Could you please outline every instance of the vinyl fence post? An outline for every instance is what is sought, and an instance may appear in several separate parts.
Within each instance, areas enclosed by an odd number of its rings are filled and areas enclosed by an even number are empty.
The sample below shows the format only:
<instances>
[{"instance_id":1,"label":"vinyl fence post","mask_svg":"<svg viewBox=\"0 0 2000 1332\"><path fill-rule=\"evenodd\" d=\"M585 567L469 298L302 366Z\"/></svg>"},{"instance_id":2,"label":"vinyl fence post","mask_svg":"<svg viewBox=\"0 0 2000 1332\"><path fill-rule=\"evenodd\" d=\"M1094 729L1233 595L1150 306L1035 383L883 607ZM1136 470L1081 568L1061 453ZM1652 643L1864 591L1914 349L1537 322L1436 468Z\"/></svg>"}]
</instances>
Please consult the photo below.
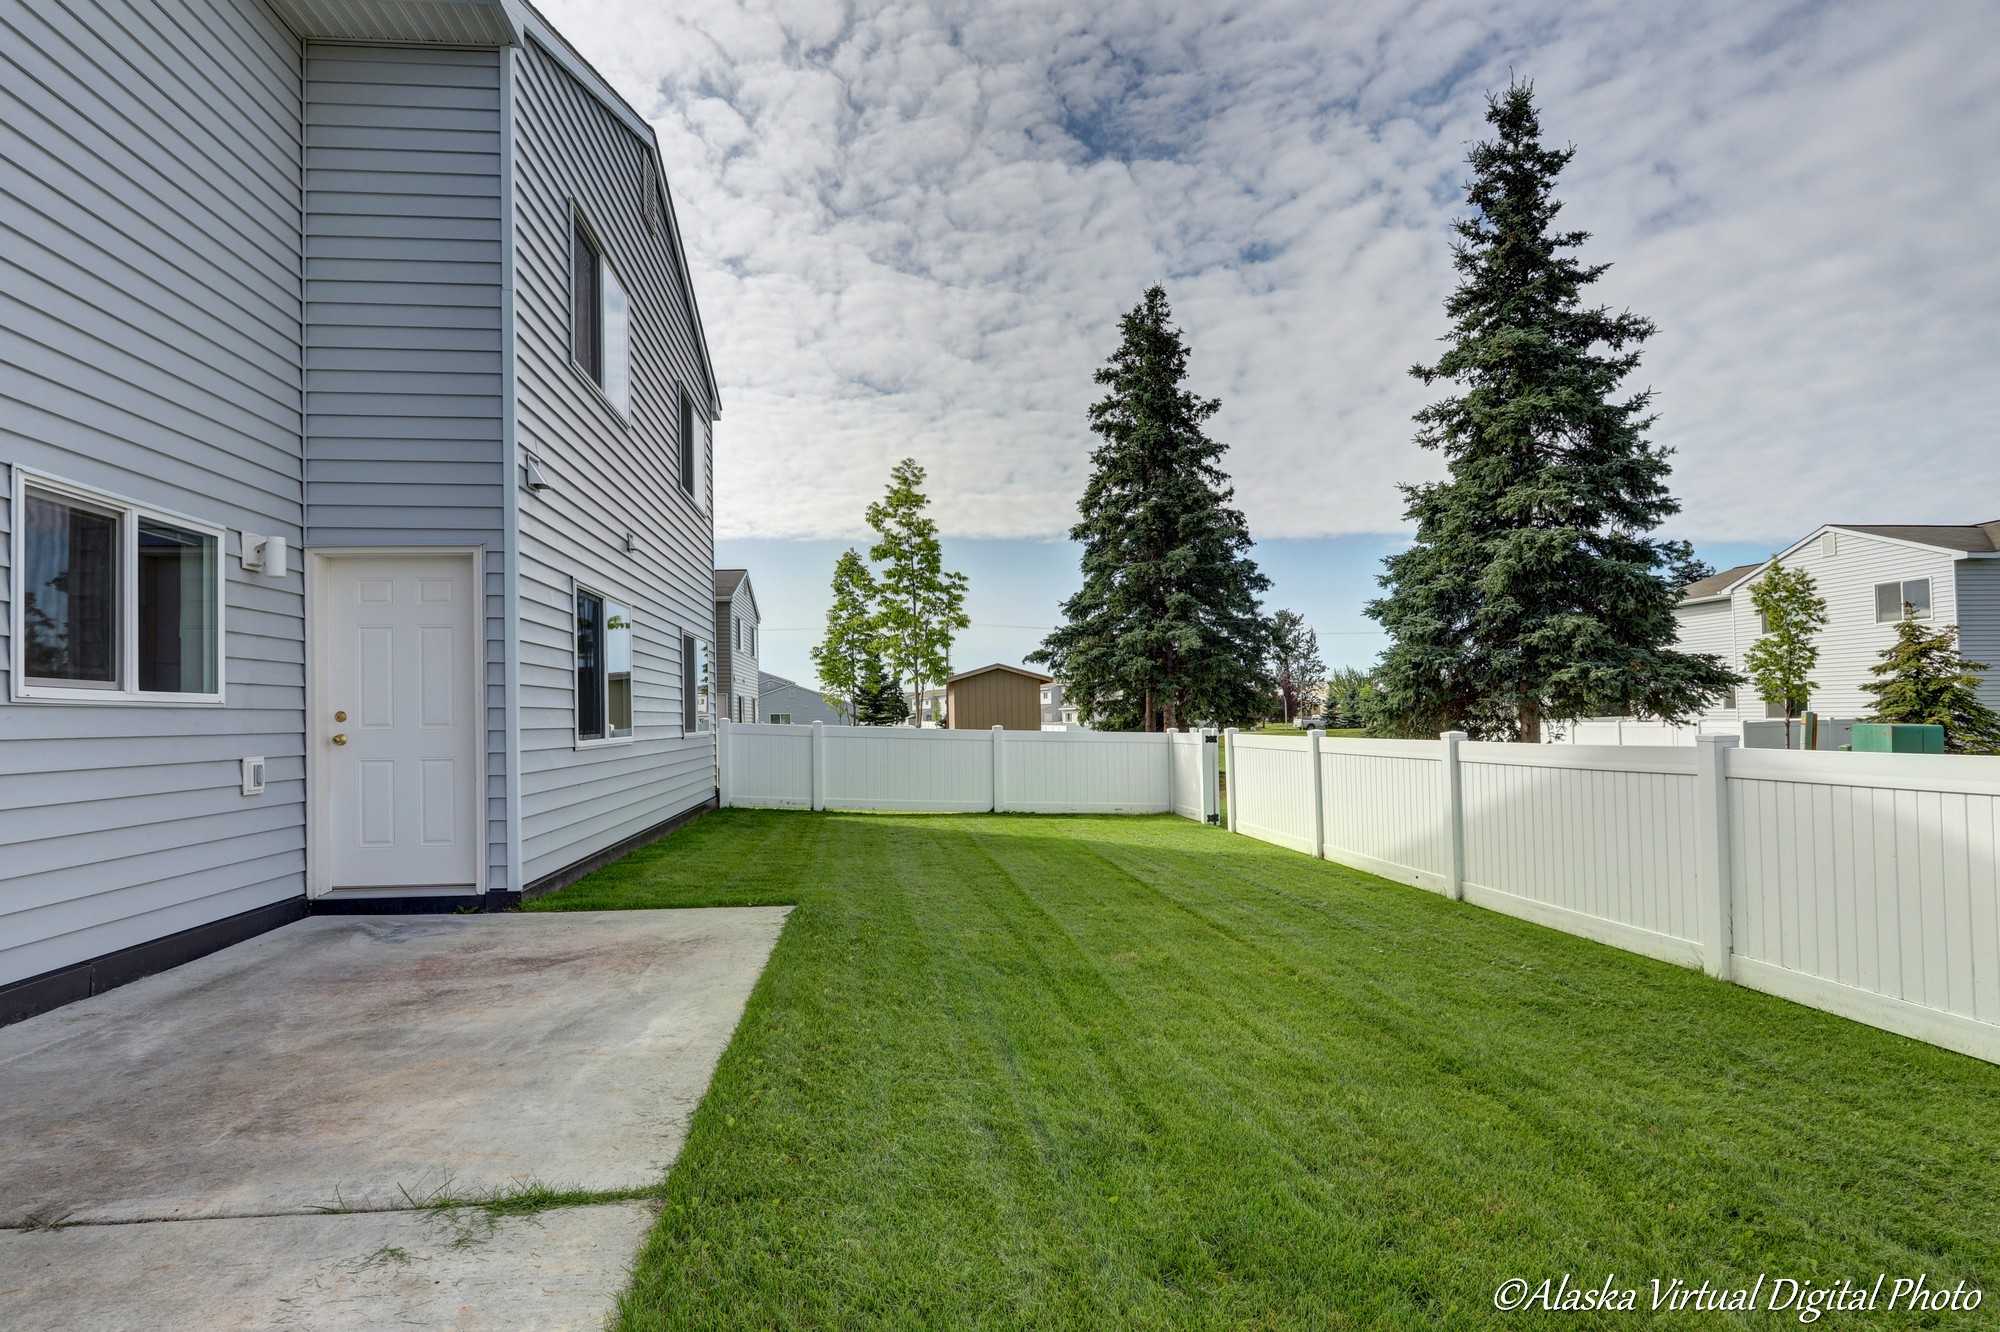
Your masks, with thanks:
<instances>
[{"instance_id":1,"label":"vinyl fence post","mask_svg":"<svg viewBox=\"0 0 2000 1332\"><path fill-rule=\"evenodd\" d=\"M720 719L717 724L716 739L716 755L718 807L729 807L732 802L732 790L731 786L732 766L730 761L733 733L730 722L726 719Z\"/></svg>"},{"instance_id":2,"label":"vinyl fence post","mask_svg":"<svg viewBox=\"0 0 2000 1332\"><path fill-rule=\"evenodd\" d=\"M823 722L817 720L812 723L810 760L811 764L810 790L811 794L811 808L816 811L824 810L826 797L825 764L825 739Z\"/></svg>"},{"instance_id":3,"label":"vinyl fence post","mask_svg":"<svg viewBox=\"0 0 2000 1332\"><path fill-rule=\"evenodd\" d=\"M1460 744L1468 738L1465 732L1451 731L1440 734L1442 749L1442 773L1446 810L1446 833L1447 843L1445 863L1446 893L1452 900L1463 900L1465 872L1465 826L1460 751Z\"/></svg>"},{"instance_id":4,"label":"vinyl fence post","mask_svg":"<svg viewBox=\"0 0 2000 1332\"><path fill-rule=\"evenodd\" d=\"M1239 728L1232 727L1225 730L1223 742L1224 752L1221 762L1223 767L1232 772L1238 771L1235 750L1235 740L1239 733ZM1237 830L1238 814L1238 800L1233 776L1226 808L1227 830L1233 833Z\"/></svg>"},{"instance_id":5,"label":"vinyl fence post","mask_svg":"<svg viewBox=\"0 0 2000 1332\"><path fill-rule=\"evenodd\" d=\"M1321 750L1323 732L1317 728L1309 728L1308 733L1309 744L1310 778L1310 790L1312 802L1312 855L1317 859L1324 858L1325 846L1325 828Z\"/></svg>"},{"instance_id":6,"label":"vinyl fence post","mask_svg":"<svg viewBox=\"0 0 2000 1332\"><path fill-rule=\"evenodd\" d=\"M1203 729L1200 749L1202 817L1205 824L1219 824L1221 819L1219 758L1221 746L1217 731L1211 727Z\"/></svg>"},{"instance_id":7,"label":"vinyl fence post","mask_svg":"<svg viewBox=\"0 0 2000 1332\"><path fill-rule=\"evenodd\" d=\"M1738 738L1726 735L1702 735L1697 740L1696 867L1701 913L1701 944L1705 972L1723 981L1732 977L1733 884L1731 880L1728 787L1728 751L1738 746Z\"/></svg>"},{"instance_id":8,"label":"vinyl fence post","mask_svg":"<svg viewBox=\"0 0 2000 1332\"><path fill-rule=\"evenodd\" d=\"M1004 812L1004 726L996 724L991 728L992 744L992 812Z\"/></svg>"}]
</instances>

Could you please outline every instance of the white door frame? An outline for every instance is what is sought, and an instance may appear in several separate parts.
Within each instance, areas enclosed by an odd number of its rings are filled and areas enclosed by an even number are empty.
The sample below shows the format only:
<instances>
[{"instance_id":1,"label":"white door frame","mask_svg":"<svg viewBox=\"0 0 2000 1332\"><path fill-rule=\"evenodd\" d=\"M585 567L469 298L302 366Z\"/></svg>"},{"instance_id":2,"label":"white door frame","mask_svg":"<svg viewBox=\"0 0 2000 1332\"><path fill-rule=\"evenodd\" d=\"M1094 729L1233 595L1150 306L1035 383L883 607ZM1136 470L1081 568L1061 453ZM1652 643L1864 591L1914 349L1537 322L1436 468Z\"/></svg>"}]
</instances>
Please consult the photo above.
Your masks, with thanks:
<instances>
[{"instance_id":1,"label":"white door frame","mask_svg":"<svg viewBox=\"0 0 2000 1332\"><path fill-rule=\"evenodd\" d=\"M472 890L445 888L377 894L356 891L353 896L483 896L488 871L486 797L487 743L485 669L485 548L481 546L383 546L375 547L317 547L305 552L305 643L306 667L305 716L307 831L307 895L309 900L331 893L327 852L330 814L328 766L332 755L327 733L329 723L320 714L320 704L326 695L323 618L327 606L325 580L332 563L341 559L406 556L463 559L470 565L474 646L469 666L478 780L471 783L477 853Z\"/></svg>"}]
</instances>

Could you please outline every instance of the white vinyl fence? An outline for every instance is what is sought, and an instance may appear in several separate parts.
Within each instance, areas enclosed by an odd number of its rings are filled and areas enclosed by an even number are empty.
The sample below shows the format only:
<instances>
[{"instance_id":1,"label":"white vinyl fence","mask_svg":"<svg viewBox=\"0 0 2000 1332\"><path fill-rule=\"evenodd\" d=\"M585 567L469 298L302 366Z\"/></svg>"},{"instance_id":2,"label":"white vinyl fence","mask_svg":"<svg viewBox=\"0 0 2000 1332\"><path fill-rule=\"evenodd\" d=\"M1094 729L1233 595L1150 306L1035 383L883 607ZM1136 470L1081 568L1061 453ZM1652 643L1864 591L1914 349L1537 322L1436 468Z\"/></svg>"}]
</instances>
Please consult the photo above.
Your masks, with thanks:
<instances>
[{"instance_id":1,"label":"white vinyl fence","mask_svg":"<svg viewBox=\"0 0 2000 1332\"><path fill-rule=\"evenodd\" d=\"M927 728L770 725L718 722L717 750L721 804L809 809L1064 813L1175 813L1212 822L1217 807L1214 736L1073 731L956 731Z\"/></svg>"},{"instance_id":2,"label":"white vinyl fence","mask_svg":"<svg viewBox=\"0 0 2000 1332\"><path fill-rule=\"evenodd\" d=\"M1377 741L1210 733L988 732L721 723L716 738L722 803L806 809L1162 813L1215 822L1218 809L1218 750L1225 750L1229 830L1726 979L2000 1063L2000 758L1742 749L1734 736L1702 735L1696 744L1511 745L1470 742L1455 734L1432 741Z\"/></svg>"},{"instance_id":3,"label":"white vinyl fence","mask_svg":"<svg viewBox=\"0 0 2000 1332\"><path fill-rule=\"evenodd\" d=\"M2000 1063L2000 758L1749 750L1727 736L1704 736L1695 746L1536 746L1473 743L1452 735L1431 743L1232 736L1227 757L1230 827L1236 831L1713 975Z\"/></svg>"}]
</instances>

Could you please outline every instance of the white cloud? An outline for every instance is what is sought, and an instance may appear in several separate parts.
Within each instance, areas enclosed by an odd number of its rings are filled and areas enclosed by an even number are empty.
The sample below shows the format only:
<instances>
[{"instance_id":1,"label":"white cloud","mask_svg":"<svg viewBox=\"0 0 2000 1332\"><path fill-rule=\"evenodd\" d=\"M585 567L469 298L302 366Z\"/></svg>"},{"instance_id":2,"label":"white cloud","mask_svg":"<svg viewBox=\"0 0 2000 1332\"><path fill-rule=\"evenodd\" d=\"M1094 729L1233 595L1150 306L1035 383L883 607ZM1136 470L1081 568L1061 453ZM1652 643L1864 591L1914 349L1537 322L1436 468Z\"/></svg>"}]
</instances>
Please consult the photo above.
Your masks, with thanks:
<instances>
[{"instance_id":1,"label":"white cloud","mask_svg":"<svg viewBox=\"0 0 2000 1332\"><path fill-rule=\"evenodd\" d=\"M1711 540L1776 538L1822 521L1965 521L1999 516L2000 426L2000 259L1991 240L2000 192L2000 9L1948 0L1921 6L1441 2L1190 6L1147 0L676 6L633 0L544 0L553 20L659 128L724 396L717 484L723 536L849 535L899 456L925 461L945 530L963 536L1043 536L1066 530L1088 465L1090 373L1114 347L1116 321L1151 280L1163 279L1193 345L1195 386L1225 400L1214 426L1258 536L1308 536L1395 529L1401 508L1392 483L1436 474L1439 464L1408 441L1424 391L1404 371L1435 353L1450 271L1447 225L1487 91L1516 73L1536 79L1547 135L1581 150L1565 179L1566 220L1596 233L1585 257L1615 263L1598 292L1660 324L1638 379L1658 389L1658 440L1677 449L1682 534Z\"/></svg>"}]
</instances>

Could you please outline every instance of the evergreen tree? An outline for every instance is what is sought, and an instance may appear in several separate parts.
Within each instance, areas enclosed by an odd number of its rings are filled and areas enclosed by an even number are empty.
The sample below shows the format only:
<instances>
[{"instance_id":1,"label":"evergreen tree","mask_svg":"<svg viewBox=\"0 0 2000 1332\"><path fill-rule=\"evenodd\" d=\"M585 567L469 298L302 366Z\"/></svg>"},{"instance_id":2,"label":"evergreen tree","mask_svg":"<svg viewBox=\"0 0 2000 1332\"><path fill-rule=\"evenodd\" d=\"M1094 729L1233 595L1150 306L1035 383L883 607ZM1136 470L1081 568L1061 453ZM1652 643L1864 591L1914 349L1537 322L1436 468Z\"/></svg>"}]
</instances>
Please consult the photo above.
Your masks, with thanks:
<instances>
[{"instance_id":1,"label":"evergreen tree","mask_svg":"<svg viewBox=\"0 0 2000 1332\"><path fill-rule=\"evenodd\" d=\"M836 702L836 711L851 724L859 717L858 696L863 683L864 667L871 662L880 670L875 608L878 592L872 573L857 551L850 547L837 560L832 581L832 601L827 612L824 637L810 650L822 690Z\"/></svg>"},{"instance_id":2,"label":"evergreen tree","mask_svg":"<svg viewBox=\"0 0 2000 1332\"><path fill-rule=\"evenodd\" d=\"M1752 605L1762 616L1763 634L1746 653L1745 662L1754 688L1767 704L1783 705L1788 747L1791 740L1791 720L1807 708L1816 683L1810 677L1817 664L1819 651L1815 636L1827 622L1827 604L1817 593L1815 580L1804 570L1787 568L1775 560L1751 589Z\"/></svg>"},{"instance_id":3,"label":"evergreen tree","mask_svg":"<svg viewBox=\"0 0 2000 1332\"><path fill-rule=\"evenodd\" d=\"M867 726L892 726L904 724L909 718L910 710L898 683L889 673L878 655L871 654L863 660L856 697L856 724Z\"/></svg>"},{"instance_id":4,"label":"evergreen tree","mask_svg":"<svg viewBox=\"0 0 2000 1332\"><path fill-rule=\"evenodd\" d=\"M1544 148L1530 84L1517 82L1489 100L1487 119L1497 133L1470 153L1469 215L1456 223L1453 258L1460 282L1445 304L1452 328L1438 362L1412 370L1427 386L1447 382L1461 390L1418 412L1416 442L1445 455L1448 480L1403 487L1416 544L1385 561L1384 595L1367 608L1393 638L1375 673L1380 686L1370 724L1386 733L1430 734L1452 727L1482 737L1539 741L1545 721L1636 710L1677 722L1737 681L1718 657L1677 652L1673 572L1681 548L1648 535L1679 506L1666 489L1668 454L1648 441L1650 392L1615 397L1654 325L1635 315L1583 304L1582 293L1606 271L1573 256L1588 234L1556 229L1555 180L1574 152Z\"/></svg>"},{"instance_id":5,"label":"evergreen tree","mask_svg":"<svg viewBox=\"0 0 2000 1332\"><path fill-rule=\"evenodd\" d=\"M1278 693L1282 718L1287 723L1311 712L1325 694L1326 667L1320 655L1315 632L1306 626L1302 615L1282 608L1273 616L1271 671Z\"/></svg>"},{"instance_id":6,"label":"evergreen tree","mask_svg":"<svg viewBox=\"0 0 2000 1332\"><path fill-rule=\"evenodd\" d=\"M874 628L892 674L911 681L913 696L921 700L926 683L947 678L953 633L971 624L963 609L966 587L965 575L944 569L936 524L924 512L929 502L921 489L926 473L913 459L904 459L894 469L885 498L867 508L866 520L878 535L868 557L882 566L878 581L878 607Z\"/></svg>"},{"instance_id":7,"label":"evergreen tree","mask_svg":"<svg viewBox=\"0 0 2000 1332\"><path fill-rule=\"evenodd\" d=\"M1977 691L1987 664L1964 660L1959 650L1955 625L1931 630L1908 614L1897 626L1896 642L1881 653L1882 661L1870 669L1877 679L1861 687L1877 700L1869 722L1929 724L1943 726L1947 753L2000 754L2000 715L1980 701Z\"/></svg>"},{"instance_id":8,"label":"evergreen tree","mask_svg":"<svg viewBox=\"0 0 2000 1332\"><path fill-rule=\"evenodd\" d=\"M1094 377L1108 392L1089 409L1089 427L1101 438L1070 538L1082 544L1083 588L1063 606L1065 620L1027 660L1048 666L1085 719L1108 729L1153 731L1205 721L1234 722L1259 714L1270 691L1265 668L1271 628L1259 612L1258 597L1270 584L1248 555L1251 538L1219 461L1226 450L1203 430L1221 404L1195 396L1184 387L1189 355L1162 288L1155 284L1121 321L1122 344Z\"/></svg>"}]
</instances>

